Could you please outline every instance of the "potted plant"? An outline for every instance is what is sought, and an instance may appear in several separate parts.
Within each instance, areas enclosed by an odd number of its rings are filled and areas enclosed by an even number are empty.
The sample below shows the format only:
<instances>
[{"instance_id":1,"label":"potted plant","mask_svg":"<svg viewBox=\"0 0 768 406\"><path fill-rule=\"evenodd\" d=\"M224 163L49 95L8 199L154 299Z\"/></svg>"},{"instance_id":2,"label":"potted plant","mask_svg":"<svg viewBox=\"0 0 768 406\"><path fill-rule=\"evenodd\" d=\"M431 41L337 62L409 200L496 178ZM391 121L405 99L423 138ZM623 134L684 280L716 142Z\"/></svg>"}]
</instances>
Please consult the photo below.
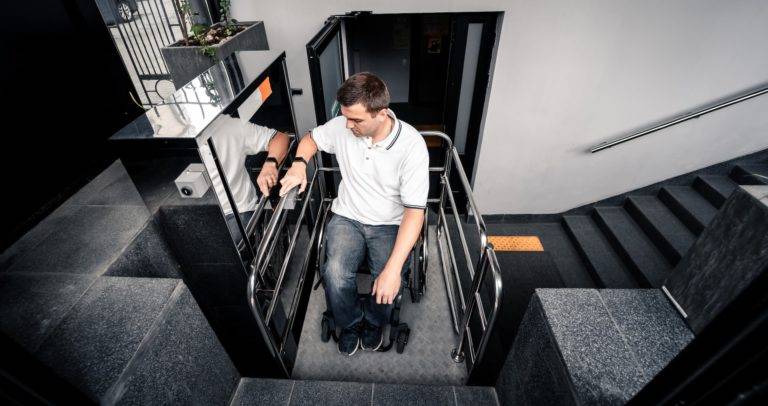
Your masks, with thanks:
<instances>
[{"instance_id":1,"label":"potted plant","mask_svg":"<svg viewBox=\"0 0 768 406\"><path fill-rule=\"evenodd\" d=\"M230 17L230 0L220 0L220 9L221 21L211 25L196 23L192 23L195 12L190 5L189 0L173 0L176 8L181 16L180 23L183 35L183 39L160 49L168 67L171 78L176 88L180 88L219 61L225 58L235 51L246 50L269 50L263 22L238 22Z\"/></svg>"}]
</instances>

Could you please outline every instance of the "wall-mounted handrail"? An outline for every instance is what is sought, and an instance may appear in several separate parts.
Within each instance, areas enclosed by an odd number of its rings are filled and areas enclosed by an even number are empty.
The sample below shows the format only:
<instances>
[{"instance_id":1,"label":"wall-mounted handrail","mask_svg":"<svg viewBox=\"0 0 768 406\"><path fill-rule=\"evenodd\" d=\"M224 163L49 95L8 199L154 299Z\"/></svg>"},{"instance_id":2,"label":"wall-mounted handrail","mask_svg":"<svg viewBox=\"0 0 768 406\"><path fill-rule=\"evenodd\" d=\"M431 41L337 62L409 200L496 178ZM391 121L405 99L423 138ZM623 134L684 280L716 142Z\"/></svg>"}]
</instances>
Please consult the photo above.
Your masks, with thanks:
<instances>
[{"instance_id":1,"label":"wall-mounted handrail","mask_svg":"<svg viewBox=\"0 0 768 406\"><path fill-rule=\"evenodd\" d=\"M643 136L707 114L724 108L750 99L764 94L768 93L768 84L755 90L750 91L746 93L710 107L701 109L684 115L659 125L610 141L599 144L591 148L589 152L594 153Z\"/></svg>"}]
</instances>

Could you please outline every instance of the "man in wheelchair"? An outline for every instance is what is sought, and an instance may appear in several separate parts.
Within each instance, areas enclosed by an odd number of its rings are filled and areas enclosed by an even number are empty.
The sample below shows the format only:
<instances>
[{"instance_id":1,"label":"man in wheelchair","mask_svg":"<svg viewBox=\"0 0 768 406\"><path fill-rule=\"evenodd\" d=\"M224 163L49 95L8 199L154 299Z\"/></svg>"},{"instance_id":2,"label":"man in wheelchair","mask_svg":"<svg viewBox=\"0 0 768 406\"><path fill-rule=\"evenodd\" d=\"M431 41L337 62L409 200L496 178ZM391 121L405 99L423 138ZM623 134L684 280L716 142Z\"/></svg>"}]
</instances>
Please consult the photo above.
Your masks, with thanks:
<instances>
[{"instance_id":1,"label":"man in wheelchair","mask_svg":"<svg viewBox=\"0 0 768 406\"><path fill-rule=\"evenodd\" d=\"M341 353L351 357L360 347L366 350L377 350L383 343L383 328L389 320L393 302L401 290L407 259L420 234L425 214L429 183L429 160L425 142L417 130L397 118L389 108L389 93L383 81L372 73L358 73L346 80L338 90L337 100L341 107L341 115L314 129L301 139L293 164L281 181L281 196L297 186L303 191L307 183L307 162L318 150L334 154L339 164L342 179L331 209L334 214L327 226L326 237L327 258L322 269L326 297L337 326L342 328L337 347ZM365 256L374 281L371 295L362 309L358 304L356 273Z\"/></svg>"}]
</instances>

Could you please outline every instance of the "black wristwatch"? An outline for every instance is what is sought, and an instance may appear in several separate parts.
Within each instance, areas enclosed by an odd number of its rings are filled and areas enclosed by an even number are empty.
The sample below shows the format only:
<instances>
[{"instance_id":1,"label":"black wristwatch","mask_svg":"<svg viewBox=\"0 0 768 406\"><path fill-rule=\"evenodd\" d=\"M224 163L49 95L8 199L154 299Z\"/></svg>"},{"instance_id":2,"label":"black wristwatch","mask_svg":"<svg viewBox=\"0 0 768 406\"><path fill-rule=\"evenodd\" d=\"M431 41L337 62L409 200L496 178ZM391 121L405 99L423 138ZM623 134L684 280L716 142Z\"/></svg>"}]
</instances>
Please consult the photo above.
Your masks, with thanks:
<instances>
[{"instance_id":1,"label":"black wristwatch","mask_svg":"<svg viewBox=\"0 0 768 406\"><path fill-rule=\"evenodd\" d=\"M278 160L274 157L267 157L265 160L264 165L265 165L270 162L274 163L276 168L277 167L279 166Z\"/></svg>"},{"instance_id":2,"label":"black wristwatch","mask_svg":"<svg viewBox=\"0 0 768 406\"><path fill-rule=\"evenodd\" d=\"M298 156L294 158L293 162L301 162L305 164L305 166L308 166L308 162L302 157L298 157Z\"/></svg>"}]
</instances>

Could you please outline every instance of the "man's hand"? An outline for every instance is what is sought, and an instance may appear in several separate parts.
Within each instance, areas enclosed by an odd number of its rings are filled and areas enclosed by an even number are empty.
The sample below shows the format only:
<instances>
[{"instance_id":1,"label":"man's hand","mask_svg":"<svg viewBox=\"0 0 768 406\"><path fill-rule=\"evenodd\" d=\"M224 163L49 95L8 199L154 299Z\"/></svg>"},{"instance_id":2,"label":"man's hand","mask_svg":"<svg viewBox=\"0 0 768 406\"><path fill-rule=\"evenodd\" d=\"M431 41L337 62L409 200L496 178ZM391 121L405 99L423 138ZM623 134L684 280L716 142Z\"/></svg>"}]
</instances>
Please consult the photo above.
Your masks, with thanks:
<instances>
[{"instance_id":1,"label":"man's hand","mask_svg":"<svg viewBox=\"0 0 768 406\"><path fill-rule=\"evenodd\" d=\"M260 190L264 196L268 196L270 193L270 189L277 184L278 175L277 166L274 162L266 162L263 166L257 179L257 183Z\"/></svg>"},{"instance_id":2,"label":"man's hand","mask_svg":"<svg viewBox=\"0 0 768 406\"><path fill-rule=\"evenodd\" d=\"M279 193L282 197L289 192L294 187L300 185L299 194L305 190L307 182L306 165L300 162L294 162L287 172L283 177L280 182L282 186Z\"/></svg>"},{"instance_id":3,"label":"man's hand","mask_svg":"<svg viewBox=\"0 0 768 406\"><path fill-rule=\"evenodd\" d=\"M379 275L374 282L371 295L376 297L376 304L392 304L400 289L401 285L401 270L393 268L385 268Z\"/></svg>"}]
</instances>

